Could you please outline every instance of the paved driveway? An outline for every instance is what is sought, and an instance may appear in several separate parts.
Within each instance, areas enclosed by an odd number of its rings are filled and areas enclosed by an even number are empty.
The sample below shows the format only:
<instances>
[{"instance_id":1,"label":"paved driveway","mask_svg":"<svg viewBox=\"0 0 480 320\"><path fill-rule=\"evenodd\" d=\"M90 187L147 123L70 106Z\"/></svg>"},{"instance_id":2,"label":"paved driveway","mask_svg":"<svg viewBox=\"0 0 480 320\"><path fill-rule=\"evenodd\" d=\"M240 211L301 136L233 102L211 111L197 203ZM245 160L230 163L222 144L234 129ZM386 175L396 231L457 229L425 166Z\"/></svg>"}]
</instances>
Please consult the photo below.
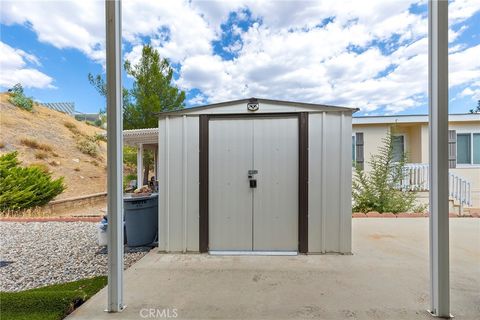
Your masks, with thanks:
<instances>
[{"instance_id":1,"label":"paved driveway","mask_svg":"<svg viewBox=\"0 0 480 320\"><path fill-rule=\"evenodd\" d=\"M199 319L409 319L432 319L425 311L429 306L428 241L428 219L424 218L366 218L353 220L353 255L319 255L288 257L267 257L263 256L233 257L192 254L163 254L153 251L128 270L125 275L125 301L127 308L122 313L110 314L103 312L106 305L106 289L100 292L71 315L68 319L160 319L164 318ZM455 319L480 319L480 219L468 218L451 218L451 306Z\"/></svg>"}]
</instances>

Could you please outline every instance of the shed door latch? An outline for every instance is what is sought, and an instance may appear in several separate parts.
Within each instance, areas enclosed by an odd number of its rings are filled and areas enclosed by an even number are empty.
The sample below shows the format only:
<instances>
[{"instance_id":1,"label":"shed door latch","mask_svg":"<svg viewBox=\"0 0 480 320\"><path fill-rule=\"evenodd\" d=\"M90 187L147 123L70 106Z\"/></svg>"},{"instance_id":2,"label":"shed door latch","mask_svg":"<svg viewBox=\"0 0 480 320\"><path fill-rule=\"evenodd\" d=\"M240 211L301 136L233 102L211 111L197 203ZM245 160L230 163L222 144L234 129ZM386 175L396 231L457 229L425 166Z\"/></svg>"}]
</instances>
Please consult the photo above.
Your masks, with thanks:
<instances>
[{"instance_id":1,"label":"shed door latch","mask_svg":"<svg viewBox=\"0 0 480 320\"><path fill-rule=\"evenodd\" d=\"M256 188L257 186L257 181L254 177L258 172L258 170L249 170L248 172L248 176L250 188Z\"/></svg>"}]
</instances>

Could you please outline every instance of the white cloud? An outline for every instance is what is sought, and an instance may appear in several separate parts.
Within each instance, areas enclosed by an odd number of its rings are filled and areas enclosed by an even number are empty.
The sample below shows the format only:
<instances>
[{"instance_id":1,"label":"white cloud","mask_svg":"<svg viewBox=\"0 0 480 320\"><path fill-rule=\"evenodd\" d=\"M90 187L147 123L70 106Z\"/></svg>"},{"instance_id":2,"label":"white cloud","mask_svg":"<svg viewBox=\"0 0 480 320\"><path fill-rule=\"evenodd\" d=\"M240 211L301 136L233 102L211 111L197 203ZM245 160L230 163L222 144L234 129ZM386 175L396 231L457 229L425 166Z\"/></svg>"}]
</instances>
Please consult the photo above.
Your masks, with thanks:
<instances>
[{"instance_id":1,"label":"white cloud","mask_svg":"<svg viewBox=\"0 0 480 320\"><path fill-rule=\"evenodd\" d=\"M340 23L344 24L348 21L354 19L358 19L360 23L368 23L375 24L384 20L400 12L407 10L412 3L419 2L414 0L394 1L370 0L366 6L362 1L352 0L342 0L340 3L334 0L314 1L299 1L293 0L275 1L239 0L227 1L218 0L216 1L193 0L191 5L201 12L211 27L218 31L220 24L226 20L230 12L237 12L248 8L252 13L254 18L261 18L264 23L274 29L307 28L311 28L319 24L322 19L333 17Z\"/></svg>"},{"instance_id":2,"label":"white cloud","mask_svg":"<svg viewBox=\"0 0 480 320\"><path fill-rule=\"evenodd\" d=\"M60 49L71 48L79 50L96 62L104 63L105 57L105 17L104 2L96 0L74 1L14 1L8 0L2 2L1 22L8 25L15 24L22 24L27 26L37 34L39 41L50 44ZM122 2L122 34L124 39L134 46L141 45L145 37L151 37L163 56L180 63L186 56L211 53L211 42L215 37L215 32L209 28L206 22L186 1L147 1L131 0Z\"/></svg>"},{"instance_id":3,"label":"white cloud","mask_svg":"<svg viewBox=\"0 0 480 320\"><path fill-rule=\"evenodd\" d=\"M480 100L480 84L478 84L478 85L465 88L460 94L460 96L465 97L469 97L475 100Z\"/></svg>"},{"instance_id":4,"label":"white cloud","mask_svg":"<svg viewBox=\"0 0 480 320\"><path fill-rule=\"evenodd\" d=\"M52 84L53 79L47 75L33 68L28 64L40 66L39 61L37 57L22 50L13 48L6 44L0 41L0 86L5 87L11 87L17 83L21 83L24 87L37 88L55 88Z\"/></svg>"},{"instance_id":5,"label":"white cloud","mask_svg":"<svg viewBox=\"0 0 480 320\"><path fill-rule=\"evenodd\" d=\"M399 112L416 106L424 101L427 88L427 13L415 14L408 12L412 4L425 5L425 0L371 0L367 3L356 0L292 1L267 1L245 0L219 1L153 1L129 0L123 2L123 36L130 49L124 56L134 63L138 61L144 41L148 39L161 55L178 64L180 77L176 83L186 90L197 89L202 91L188 102L194 104L255 96L355 106L371 113L383 107L389 112ZM104 1L6 1L2 2L1 22L7 24L24 24L38 34L39 40L59 48L75 48L97 62L104 64ZM451 49L450 86L466 85L478 81L480 49L458 42L466 27L460 24L480 10L480 1L457 0L449 4L450 20L450 42L455 42ZM236 12L238 20L246 19L250 14L252 19L259 21L243 32L235 22L230 31L235 37L235 42L222 44L224 51L235 54L235 59L225 60L213 48L213 42L222 38L222 23L226 22L232 12ZM34 58L23 55L23 60L35 64Z\"/></svg>"},{"instance_id":6,"label":"white cloud","mask_svg":"<svg viewBox=\"0 0 480 320\"><path fill-rule=\"evenodd\" d=\"M239 52L241 50L242 46L242 42L238 40L232 43L227 46L223 47L223 50L230 53L235 54Z\"/></svg>"},{"instance_id":7,"label":"white cloud","mask_svg":"<svg viewBox=\"0 0 480 320\"><path fill-rule=\"evenodd\" d=\"M426 87L419 82L427 79L419 76L418 63L423 59L410 59L426 52L426 41L420 40L415 42L410 46L401 47L391 55L382 54L380 48L368 46L374 40L385 40L402 30L409 33L408 39L416 39L426 34L426 20L416 18L405 12L399 12L398 17L385 15L385 21L377 19L378 24L388 24L390 29L378 32L373 28L359 22L343 24L346 19L336 19L323 28L297 29L273 28L265 23L261 25L255 24L246 32L241 34L243 46L238 52L238 57L231 61L225 61L216 56L191 57L186 59L181 69L181 78L178 83L184 88L198 88L206 94L211 102L250 96L271 97L282 99L338 104L360 107L365 110L376 110L379 106L395 104L399 108L413 107L411 94L421 94ZM415 81L399 90L394 89L413 74ZM359 53L348 49L352 46L364 49ZM400 26L403 20L408 21L404 30ZM419 27L422 21L425 25ZM277 14L273 11L270 16Z\"/></svg>"},{"instance_id":8,"label":"white cloud","mask_svg":"<svg viewBox=\"0 0 480 320\"><path fill-rule=\"evenodd\" d=\"M454 31L454 30L450 28L448 34L449 43L451 43L455 41L467 28L467 26L466 25L462 25L457 31Z\"/></svg>"},{"instance_id":9,"label":"white cloud","mask_svg":"<svg viewBox=\"0 0 480 320\"><path fill-rule=\"evenodd\" d=\"M450 24L455 24L465 20L469 18L473 15L480 10L480 1L470 0L456 0L449 4L449 9L448 7L449 15L449 20Z\"/></svg>"},{"instance_id":10,"label":"white cloud","mask_svg":"<svg viewBox=\"0 0 480 320\"><path fill-rule=\"evenodd\" d=\"M8 0L2 2L1 22L8 25L15 24L22 24L33 30L38 36L39 41L50 44L60 49L67 48L71 48L78 49L92 59L100 62L104 60L104 54L103 47L105 34L104 29L104 3L101 1L14 1Z\"/></svg>"},{"instance_id":11,"label":"white cloud","mask_svg":"<svg viewBox=\"0 0 480 320\"><path fill-rule=\"evenodd\" d=\"M211 54L212 50L211 42L216 38L215 32L209 28L207 23L187 2L179 1L125 1L123 8L123 35L126 40L137 46L143 45L142 37L148 36L153 38L152 43L159 51L162 57L168 58L174 62L181 62L188 56L193 56L207 54ZM142 51L134 48L128 57L133 60L138 60L139 55L134 54Z\"/></svg>"},{"instance_id":12,"label":"white cloud","mask_svg":"<svg viewBox=\"0 0 480 320\"><path fill-rule=\"evenodd\" d=\"M181 78L178 83L187 89L195 87L201 89L208 97L209 102L213 102L242 97L255 96L356 106L370 112L383 108L391 114L413 108L425 102L427 90L428 64L427 16L409 13L408 9L412 2L402 1L373 1L366 5L359 1L337 4L333 1L313 2L302 2L302 6L294 2L242 2L214 3L210 2L192 3L205 13L206 20L216 29L227 18L229 12L249 8L254 18L259 18L263 23L254 25L246 32L241 33L242 47L233 61L224 61L215 56L187 58L181 70ZM451 87L477 79L477 61L473 61L476 50L465 51L466 44L456 44L451 53ZM458 24L476 12L470 5L469 14L460 14L457 9L466 5L462 4L455 8L455 18L452 23ZM450 41L454 42L467 27L462 26L456 32L450 29ZM332 16L336 18L324 28L314 28L322 20ZM364 52L358 53L350 51L351 46L359 47ZM388 49L388 53L380 51L379 41Z\"/></svg>"},{"instance_id":13,"label":"white cloud","mask_svg":"<svg viewBox=\"0 0 480 320\"><path fill-rule=\"evenodd\" d=\"M192 105L201 105L206 103L205 100L206 102L205 96L201 94L198 94L189 100L189 103Z\"/></svg>"},{"instance_id":14,"label":"white cloud","mask_svg":"<svg viewBox=\"0 0 480 320\"><path fill-rule=\"evenodd\" d=\"M480 45L478 45L449 55L449 82L450 86L454 86L469 83L480 80Z\"/></svg>"},{"instance_id":15,"label":"white cloud","mask_svg":"<svg viewBox=\"0 0 480 320\"><path fill-rule=\"evenodd\" d=\"M462 50L466 48L466 45L464 44L457 44L452 46L450 46L448 52L449 50L449 54L454 53L455 53Z\"/></svg>"}]
</instances>

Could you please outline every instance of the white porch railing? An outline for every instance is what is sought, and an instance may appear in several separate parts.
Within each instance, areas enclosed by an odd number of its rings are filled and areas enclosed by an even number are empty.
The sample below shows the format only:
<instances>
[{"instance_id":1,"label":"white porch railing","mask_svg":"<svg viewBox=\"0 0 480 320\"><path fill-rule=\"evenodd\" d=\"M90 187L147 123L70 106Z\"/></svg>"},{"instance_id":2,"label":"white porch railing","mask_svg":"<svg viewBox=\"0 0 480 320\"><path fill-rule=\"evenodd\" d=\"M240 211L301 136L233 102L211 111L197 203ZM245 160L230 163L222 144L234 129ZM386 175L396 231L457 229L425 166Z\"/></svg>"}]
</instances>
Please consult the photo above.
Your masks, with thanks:
<instances>
[{"instance_id":1,"label":"white porch railing","mask_svg":"<svg viewBox=\"0 0 480 320\"><path fill-rule=\"evenodd\" d=\"M428 164L418 163L408 163L410 164L405 164L404 169L404 178L402 184L402 189L412 190L419 191L429 191L429 175Z\"/></svg>"},{"instance_id":2,"label":"white porch railing","mask_svg":"<svg viewBox=\"0 0 480 320\"><path fill-rule=\"evenodd\" d=\"M409 163L404 166L404 179L402 183L402 189L420 191L429 191L429 183L428 164L420 163ZM467 180L460 176L449 171L449 196L463 206L464 205L471 206L471 183Z\"/></svg>"}]
</instances>

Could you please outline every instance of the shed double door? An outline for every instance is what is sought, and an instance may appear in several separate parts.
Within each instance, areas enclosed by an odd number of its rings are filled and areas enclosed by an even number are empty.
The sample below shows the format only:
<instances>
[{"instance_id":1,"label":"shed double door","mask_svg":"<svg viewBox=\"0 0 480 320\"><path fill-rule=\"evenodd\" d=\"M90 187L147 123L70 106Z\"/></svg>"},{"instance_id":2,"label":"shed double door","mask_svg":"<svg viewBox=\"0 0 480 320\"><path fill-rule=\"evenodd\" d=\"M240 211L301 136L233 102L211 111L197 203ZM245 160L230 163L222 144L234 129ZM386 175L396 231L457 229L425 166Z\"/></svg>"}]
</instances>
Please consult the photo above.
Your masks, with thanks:
<instances>
[{"instance_id":1,"label":"shed double door","mask_svg":"<svg viewBox=\"0 0 480 320\"><path fill-rule=\"evenodd\" d=\"M246 251L298 251L298 118L241 118L235 119L211 118L209 122L209 250Z\"/></svg>"}]
</instances>

